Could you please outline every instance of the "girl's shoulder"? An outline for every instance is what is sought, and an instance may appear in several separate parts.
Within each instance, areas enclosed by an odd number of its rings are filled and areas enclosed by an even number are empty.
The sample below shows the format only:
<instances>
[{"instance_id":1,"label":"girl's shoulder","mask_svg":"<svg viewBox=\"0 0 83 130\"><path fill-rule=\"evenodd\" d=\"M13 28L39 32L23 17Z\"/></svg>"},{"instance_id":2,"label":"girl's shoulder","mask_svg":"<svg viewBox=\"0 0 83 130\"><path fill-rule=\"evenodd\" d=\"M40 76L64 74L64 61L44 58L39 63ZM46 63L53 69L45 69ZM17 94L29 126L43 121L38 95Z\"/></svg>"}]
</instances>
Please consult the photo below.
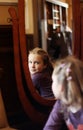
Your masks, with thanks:
<instances>
[{"instance_id":1,"label":"girl's shoulder","mask_svg":"<svg viewBox=\"0 0 83 130\"><path fill-rule=\"evenodd\" d=\"M61 100L56 100L56 101L53 107L54 109L58 109L60 112L60 110L62 107L62 105Z\"/></svg>"},{"instance_id":2,"label":"girl's shoulder","mask_svg":"<svg viewBox=\"0 0 83 130\"><path fill-rule=\"evenodd\" d=\"M43 73L41 72L37 72L39 73L36 73L32 75L31 74L31 78L35 80L39 80L43 75Z\"/></svg>"}]
</instances>

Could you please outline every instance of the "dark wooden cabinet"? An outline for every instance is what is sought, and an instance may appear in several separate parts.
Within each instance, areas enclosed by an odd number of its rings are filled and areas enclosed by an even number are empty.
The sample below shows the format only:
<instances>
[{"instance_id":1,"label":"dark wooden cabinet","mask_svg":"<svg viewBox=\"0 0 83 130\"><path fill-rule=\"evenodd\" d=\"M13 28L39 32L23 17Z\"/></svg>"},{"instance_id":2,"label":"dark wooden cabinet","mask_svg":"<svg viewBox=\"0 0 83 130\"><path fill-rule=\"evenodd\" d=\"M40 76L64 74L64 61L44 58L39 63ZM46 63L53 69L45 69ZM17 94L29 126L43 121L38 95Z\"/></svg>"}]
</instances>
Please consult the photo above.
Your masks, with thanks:
<instances>
[{"instance_id":1,"label":"dark wooden cabinet","mask_svg":"<svg viewBox=\"0 0 83 130\"><path fill-rule=\"evenodd\" d=\"M13 46L13 39L12 30L12 26L10 25L0 25L0 53L5 52L11 51Z\"/></svg>"}]
</instances>

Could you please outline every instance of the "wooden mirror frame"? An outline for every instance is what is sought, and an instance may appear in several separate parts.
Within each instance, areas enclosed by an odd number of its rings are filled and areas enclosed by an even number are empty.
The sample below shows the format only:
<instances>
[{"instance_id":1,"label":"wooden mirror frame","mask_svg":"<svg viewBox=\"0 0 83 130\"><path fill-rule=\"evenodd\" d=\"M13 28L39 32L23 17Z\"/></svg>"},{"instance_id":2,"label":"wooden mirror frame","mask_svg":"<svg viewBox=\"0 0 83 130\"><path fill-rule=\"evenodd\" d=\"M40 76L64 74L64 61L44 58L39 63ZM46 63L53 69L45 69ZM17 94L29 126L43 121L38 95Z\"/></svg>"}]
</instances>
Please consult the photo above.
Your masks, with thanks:
<instances>
[{"instance_id":1,"label":"wooden mirror frame","mask_svg":"<svg viewBox=\"0 0 83 130\"><path fill-rule=\"evenodd\" d=\"M18 6L19 16L20 17L19 22L19 27L20 41L20 47L21 53L22 61L24 72L28 87L30 91L32 96L35 100L41 104L46 106L50 106L54 104L54 99L47 99L43 98L37 93L35 88L32 83L32 80L31 80L29 71L28 66L28 60L27 62L28 59L26 47L26 43L25 32L25 22L24 18L25 20L25 15L23 14L25 14L24 10L23 6L24 8L23 4L24 6L24 0L19 0ZM21 14L20 12L20 8L22 8L21 10Z\"/></svg>"},{"instance_id":2,"label":"wooden mirror frame","mask_svg":"<svg viewBox=\"0 0 83 130\"><path fill-rule=\"evenodd\" d=\"M13 29L15 34L17 31L17 36L20 37L16 39L16 36L14 39L16 45L16 40L18 45L18 50L16 52L16 48L14 49L16 54L19 52L18 56L17 58L15 54L15 61L16 75L18 91L20 99L21 102L25 111L29 116L29 117L35 121L40 122L40 121L44 121L44 117L45 119L47 116L45 117L45 114L48 115L48 113L52 107L55 102L55 100L53 99L45 99L40 96L36 91L32 83L32 80L31 80L29 71L28 66L26 45L25 28L25 20L24 4L24 0L18 0L18 19L16 15L15 16L16 18L15 17L14 21L16 25L16 28L14 28ZM72 0L73 10L73 41L73 46L74 44L73 50L73 54L80 58L80 44L79 46L80 40L80 23L79 25L80 19L80 1L78 0ZM22 87L22 83L21 78L18 82L18 70L21 76L23 74L25 78L26 84L27 89L29 90L30 94L36 103L38 103L39 107L45 108L42 112L38 111L38 109L34 108L34 105L32 105L30 98L26 96L26 93L23 86ZM39 6L43 7L45 0L38 0L39 4L40 2ZM17 71L17 65L16 67L17 61L19 65L21 61L21 66L19 66ZM21 87L19 88L19 81ZM35 3L35 0L33 0L33 3ZM36 118L35 120L35 115L37 115ZM19 70L19 68L23 68L22 69ZM15 31L15 30L17 28L18 30ZM21 70L23 71L21 73L20 70ZM17 45L13 46L16 47ZM44 112L48 111L47 112L47 113ZM15 21L16 20L16 23ZM18 60L19 59L21 60ZM22 79L22 76L21 77Z\"/></svg>"}]
</instances>

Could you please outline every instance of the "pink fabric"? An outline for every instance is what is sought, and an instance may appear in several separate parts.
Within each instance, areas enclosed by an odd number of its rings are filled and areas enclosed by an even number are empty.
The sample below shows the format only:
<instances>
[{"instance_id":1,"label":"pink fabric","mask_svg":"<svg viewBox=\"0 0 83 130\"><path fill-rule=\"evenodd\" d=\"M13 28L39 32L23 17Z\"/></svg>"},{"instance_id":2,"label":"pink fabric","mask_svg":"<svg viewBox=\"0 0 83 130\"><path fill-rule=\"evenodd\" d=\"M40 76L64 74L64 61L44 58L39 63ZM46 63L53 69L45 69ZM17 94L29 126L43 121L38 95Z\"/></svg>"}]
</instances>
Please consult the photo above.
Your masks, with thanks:
<instances>
[{"instance_id":1,"label":"pink fabric","mask_svg":"<svg viewBox=\"0 0 83 130\"><path fill-rule=\"evenodd\" d=\"M77 130L83 130L83 125L78 125L78 126ZM70 125L68 126L69 130L75 130L73 126L74 125Z\"/></svg>"},{"instance_id":2,"label":"pink fabric","mask_svg":"<svg viewBox=\"0 0 83 130\"><path fill-rule=\"evenodd\" d=\"M78 128L78 130L83 130L83 125L79 125Z\"/></svg>"},{"instance_id":3,"label":"pink fabric","mask_svg":"<svg viewBox=\"0 0 83 130\"><path fill-rule=\"evenodd\" d=\"M74 128L72 124L71 123L68 127L69 130L74 130Z\"/></svg>"}]
</instances>

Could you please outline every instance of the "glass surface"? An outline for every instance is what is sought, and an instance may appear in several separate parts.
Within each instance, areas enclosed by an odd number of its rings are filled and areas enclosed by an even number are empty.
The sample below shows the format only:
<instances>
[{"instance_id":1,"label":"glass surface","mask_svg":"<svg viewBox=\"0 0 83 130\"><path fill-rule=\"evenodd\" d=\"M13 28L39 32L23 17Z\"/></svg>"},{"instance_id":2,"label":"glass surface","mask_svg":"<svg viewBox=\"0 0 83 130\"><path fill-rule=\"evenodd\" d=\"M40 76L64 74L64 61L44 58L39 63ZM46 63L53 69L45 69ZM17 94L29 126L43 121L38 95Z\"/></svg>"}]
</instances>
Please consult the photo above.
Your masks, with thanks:
<instances>
[{"instance_id":1,"label":"glass surface","mask_svg":"<svg viewBox=\"0 0 83 130\"><path fill-rule=\"evenodd\" d=\"M48 52L49 56L50 56L52 61L56 60L60 58L62 58L68 55L72 55L72 0L68 1L70 2L68 4L67 2L65 6L63 2L63 7L61 4L48 2L48 0L46 0L44 3L45 9L44 7L44 11L43 11L45 15L44 14L44 19L41 19L39 25L40 25L39 27L41 39L41 47ZM27 0L25 2L25 16L28 15L29 17L30 12L29 11L29 7L27 10L27 5L30 4L31 7L31 3L30 2L29 4ZM28 18L27 16L25 19L25 24L27 29L29 29L30 20L26 19ZM38 17L40 15L39 13ZM33 18L32 18L33 20L35 19ZM41 31L40 29L41 27Z\"/></svg>"},{"instance_id":2,"label":"glass surface","mask_svg":"<svg viewBox=\"0 0 83 130\"><path fill-rule=\"evenodd\" d=\"M56 60L60 58L62 58L68 55L72 55L72 0L69 1L69 3L65 3L64 5L64 2L60 3L57 2L53 3L47 1L49 0L46 0L45 6L46 8L45 15L46 13L45 17L46 21L46 25L43 23L42 25L42 33L46 34L47 35L42 35L42 48L48 51L49 54L52 59L52 60ZM61 2L60 0L59 2ZM44 23L45 21L43 21Z\"/></svg>"}]
</instances>

